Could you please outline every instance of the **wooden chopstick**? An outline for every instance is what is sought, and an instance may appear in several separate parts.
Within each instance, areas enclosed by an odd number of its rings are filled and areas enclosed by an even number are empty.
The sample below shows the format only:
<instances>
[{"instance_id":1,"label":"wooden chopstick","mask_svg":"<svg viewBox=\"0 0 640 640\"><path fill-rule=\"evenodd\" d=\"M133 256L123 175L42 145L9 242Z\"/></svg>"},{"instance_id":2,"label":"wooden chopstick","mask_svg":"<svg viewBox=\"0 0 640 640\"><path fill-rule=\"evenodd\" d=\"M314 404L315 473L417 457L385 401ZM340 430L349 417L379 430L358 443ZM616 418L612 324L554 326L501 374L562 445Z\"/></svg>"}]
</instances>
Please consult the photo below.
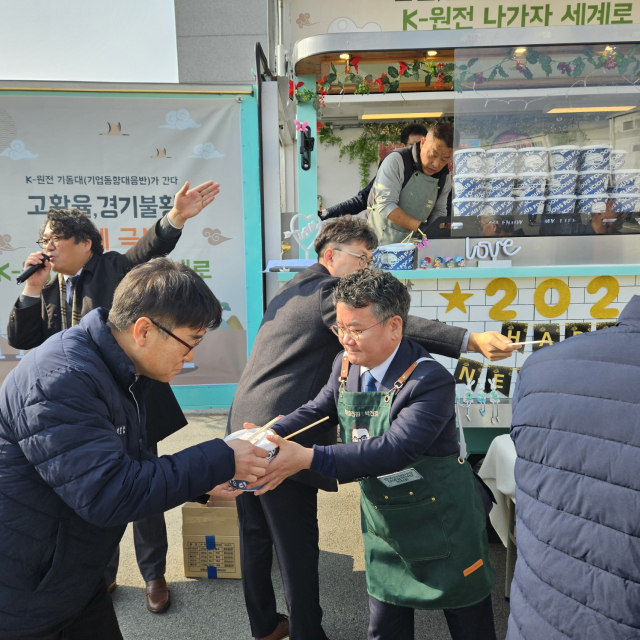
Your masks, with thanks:
<instances>
[{"instance_id":1,"label":"wooden chopstick","mask_svg":"<svg viewBox=\"0 0 640 640\"><path fill-rule=\"evenodd\" d=\"M254 434L250 437L249 442L253 444L274 424L283 416L279 415L262 427Z\"/></svg>"},{"instance_id":2,"label":"wooden chopstick","mask_svg":"<svg viewBox=\"0 0 640 640\"><path fill-rule=\"evenodd\" d=\"M287 440L301 433L302 432L307 430L329 419L329 416L327 416L322 419L315 422L289 435L284 438L284 440Z\"/></svg>"}]
</instances>

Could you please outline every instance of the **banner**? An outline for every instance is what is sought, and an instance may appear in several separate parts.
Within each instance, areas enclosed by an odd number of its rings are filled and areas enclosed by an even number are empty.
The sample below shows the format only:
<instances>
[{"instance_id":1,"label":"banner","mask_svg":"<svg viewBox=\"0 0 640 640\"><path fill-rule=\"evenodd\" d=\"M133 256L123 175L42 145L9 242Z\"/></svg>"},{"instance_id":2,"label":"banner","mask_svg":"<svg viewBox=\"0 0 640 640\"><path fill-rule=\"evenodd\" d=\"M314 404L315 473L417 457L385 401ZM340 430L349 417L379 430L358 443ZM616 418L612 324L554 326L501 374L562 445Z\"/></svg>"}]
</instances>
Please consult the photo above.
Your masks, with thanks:
<instances>
[{"instance_id":1,"label":"banner","mask_svg":"<svg viewBox=\"0 0 640 640\"><path fill-rule=\"evenodd\" d=\"M39 230L50 208L77 208L86 211L102 234L105 251L127 252L146 231L172 209L174 195L188 179L192 188L211 179L221 184L220 194L200 215L188 221L175 250L168 256L195 268L224 306L222 328L208 333L181 374L174 379L174 384L212 384L237 382L246 362L246 314L240 120L240 104L233 99L151 97L140 98L109 94L102 97L37 95L21 96L0 95L0 316L0 382L23 354L7 346L6 329L10 311L23 287L14 282L28 254L38 249Z\"/></svg>"}]
</instances>

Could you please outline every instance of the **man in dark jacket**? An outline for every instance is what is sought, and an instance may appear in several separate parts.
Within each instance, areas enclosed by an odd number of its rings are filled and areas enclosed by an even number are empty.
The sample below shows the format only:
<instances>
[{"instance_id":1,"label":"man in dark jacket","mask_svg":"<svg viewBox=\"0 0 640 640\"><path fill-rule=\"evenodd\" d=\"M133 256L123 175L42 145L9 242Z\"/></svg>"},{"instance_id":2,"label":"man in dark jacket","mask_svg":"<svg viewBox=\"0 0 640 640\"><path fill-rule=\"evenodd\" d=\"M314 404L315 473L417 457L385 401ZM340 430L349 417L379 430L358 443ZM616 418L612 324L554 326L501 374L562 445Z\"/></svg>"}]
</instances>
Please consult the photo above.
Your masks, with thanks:
<instances>
[{"instance_id":1,"label":"man in dark jacket","mask_svg":"<svg viewBox=\"0 0 640 640\"><path fill-rule=\"evenodd\" d=\"M18 349L30 349L38 346L55 333L79 323L81 318L93 309L100 307L110 308L115 290L126 273L135 266L158 256L165 256L174 249L187 220L195 216L214 199L220 185L208 182L190 190L188 181L176 195L174 205L170 213L152 226L125 255L112 251L104 253L100 233L86 214L78 210L50 210L40 232L39 243L43 250L31 254L25 262L26 266L41 264L46 251L49 258L45 266L26 281L24 289L11 312L7 331L9 344ZM164 514L158 513L133 524L134 542L139 568L146 585L146 605L151 612L163 612L170 606L170 592L164 577L168 544ZM169 385L152 383L149 391L147 413L149 427L147 440L148 450L157 455L157 442L185 426L186 420ZM111 591L115 588L119 557L117 550L104 576ZM48 281L52 269L58 276Z\"/></svg>"},{"instance_id":2,"label":"man in dark jacket","mask_svg":"<svg viewBox=\"0 0 640 640\"><path fill-rule=\"evenodd\" d=\"M615 327L576 336L529 356L519 374L513 400L512 437L518 454L515 470L518 557L511 592L508 640L547 640L558 638L577 640L623 640L640 637L640 528L638 519L640 499L640 398L637 373L640 360L640 296L634 296L623 310Z\"/></svg>"},{"instance_id":3,"label":"man in dark jacket","mask_svg":"<svg viewBox=\"0 0 640 640\"><path fill-rule=\"evenodd\" d=\"M315 242L318 263L299 274L273 298L266 311L249 359L238 386L229 418L228 431L241 430L245 422L263 425L279 414L288 414L317 395L330 375L333 361L342 347L331 329L336 317L332 297L334 289L342 276L367 267L377 243L374 233L364 221L340 218L324 225ZM271 492L259 497L246 492L237 499L241 527L243 586L253 636L260 639L278 640L290 633L291 640L321 640L326 637L321 626L322 610L319 604L317 490L337 491L337 481L303 470ZM463 329L409 315L406 334L432 352L456 358L465 350L480 352L492 360L508 357L513 349L508 340L496 332L472 334ZM290 620L277 612L271 577L272 549L274 543L282 573ZM332 429L311 431L302 441L306 446L334 444L337 440L336 424Z\"/></svg>"},{"instance_id":4,"label":"man in dark jacket","mask_svg":"<svg viewBox=\"0 0 640 640\"><path fill-rule=\"evenodd\" d=\"M131 271L117 288L109 317L105 309L92 310L77 326L57 334L25 356L5 380L0 393L0 638L43 638L47 640L117 640L122 639L103 573L128 523L191 501L235 475L259 477L267 466L266 452L245 442L238 446L218 440L205 442L171 456L156 457L145 450L145 400L150 380L169 382L192 357L207 328L216 328L221 320L221 306L203 280L190 268L160 257Z\"/></svg>"}]
</instances>

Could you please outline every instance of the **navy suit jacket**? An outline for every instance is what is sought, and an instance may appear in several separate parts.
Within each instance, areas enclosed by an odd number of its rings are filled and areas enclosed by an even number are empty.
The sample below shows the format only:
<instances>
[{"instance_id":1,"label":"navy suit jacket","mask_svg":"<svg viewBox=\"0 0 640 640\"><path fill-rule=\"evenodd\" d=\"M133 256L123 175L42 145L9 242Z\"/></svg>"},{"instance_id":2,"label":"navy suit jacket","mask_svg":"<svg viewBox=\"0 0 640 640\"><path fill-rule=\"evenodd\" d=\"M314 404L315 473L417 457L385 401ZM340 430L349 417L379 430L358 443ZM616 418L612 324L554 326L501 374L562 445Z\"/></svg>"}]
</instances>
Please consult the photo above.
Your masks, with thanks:
<instances>
[{"instance_id":1,"label":"navy suit jacket","mask_svg":"<svg viewBox=\"0 0 640 640\"><path fill-rule=\"evenodd\" d=\"M422 455L442 457L459 453L455 422L455 382L450 373L441 365L433 360L419 364L401 389L393 397L390 415L391 427L384 435L355 443L332 445L339 483L344 483L365 477L378 476L396 472L413 463ZM335 429L340 384L339 380L343 351L334 360L330 379L316 398L282 419L274 429L279 435L288 435L329 414L329 428ZM389 390L410 365L421 357L429 357L429 353L414 341L404 338L381 384L380 391ZM351 364L346 386L347 391L359 392L359 366ZM322 454L323 447L314 446L317 451L314 456ZM317 429L322 429L324 425L318 425Z\"/></svg>"}]
</instances>

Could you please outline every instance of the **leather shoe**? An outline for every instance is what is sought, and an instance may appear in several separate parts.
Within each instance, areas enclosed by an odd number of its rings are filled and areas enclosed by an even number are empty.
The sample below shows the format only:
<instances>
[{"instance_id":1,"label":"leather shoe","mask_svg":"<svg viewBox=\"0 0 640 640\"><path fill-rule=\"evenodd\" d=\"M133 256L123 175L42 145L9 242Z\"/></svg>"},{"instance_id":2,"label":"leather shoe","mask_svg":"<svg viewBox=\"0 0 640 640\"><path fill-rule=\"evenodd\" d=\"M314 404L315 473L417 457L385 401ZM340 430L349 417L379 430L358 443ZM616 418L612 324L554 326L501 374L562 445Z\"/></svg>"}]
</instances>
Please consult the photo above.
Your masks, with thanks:
<instances>
[{"instance_id":1,"label":"leather shoe","mask_svg":"<svg viewBox=\"0 0 640 640\"><path fill-rule=\"evenodd\" d=\"M281 640L289 636L289 618L287 615L278 613L277 615L279 620L278 624L275 630L269 635L265 637L258 639L254 638L253 640Z\"/></svg>"},{"instance_id":2,"label":"leather shoe","mask_svg":"<svg viewBox=\"0 0 640 640\"><path fill-rule=\"evenodd\" d=\"M117 587L117 582L114 580L112 583L107 586L107 590L110 595Z\"/></svg>"},{"instance_id":3,"label":"leather shoe","mask_svg":"<svg viewBox=\"0 0 640 640\"><path fill-rule=\"evenodd\" d=\"M163 578L146 582L146 602L148 610L153 613L161 613L167 611L170 605L170 591L165 579Z\"/></svg>"}]
</instances>

